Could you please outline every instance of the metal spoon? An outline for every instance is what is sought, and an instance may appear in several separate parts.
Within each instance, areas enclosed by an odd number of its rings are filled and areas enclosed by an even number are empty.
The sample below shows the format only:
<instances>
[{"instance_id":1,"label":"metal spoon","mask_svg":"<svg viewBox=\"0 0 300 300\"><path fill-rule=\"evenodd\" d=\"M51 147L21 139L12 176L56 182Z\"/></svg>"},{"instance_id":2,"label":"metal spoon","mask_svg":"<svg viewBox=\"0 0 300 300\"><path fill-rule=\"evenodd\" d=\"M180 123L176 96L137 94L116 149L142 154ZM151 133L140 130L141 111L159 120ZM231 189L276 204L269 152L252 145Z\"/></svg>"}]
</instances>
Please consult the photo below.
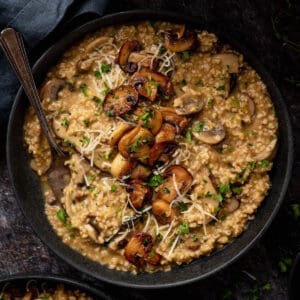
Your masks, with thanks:
<instances>
[{"instance_id":1,"label":"metal spoon","mask_svg":"<svg viewBox=\"0 0 300 300\"><path fill-rule=\"evenodd\" d=\"M57 201L62 198L62 192L67 182L66 181L69 176L69 169L64 164L66 157L57 144L53 137L42 108L39 96L33 77L26 53L21 34L17 32L12 28L5 28L0 35L0 45L2 49L14 70L30 102L34 109L40 123L42 129L49 143L51 151L51 163L46 173L47 179Z\"/></svg>"}]
</instances>

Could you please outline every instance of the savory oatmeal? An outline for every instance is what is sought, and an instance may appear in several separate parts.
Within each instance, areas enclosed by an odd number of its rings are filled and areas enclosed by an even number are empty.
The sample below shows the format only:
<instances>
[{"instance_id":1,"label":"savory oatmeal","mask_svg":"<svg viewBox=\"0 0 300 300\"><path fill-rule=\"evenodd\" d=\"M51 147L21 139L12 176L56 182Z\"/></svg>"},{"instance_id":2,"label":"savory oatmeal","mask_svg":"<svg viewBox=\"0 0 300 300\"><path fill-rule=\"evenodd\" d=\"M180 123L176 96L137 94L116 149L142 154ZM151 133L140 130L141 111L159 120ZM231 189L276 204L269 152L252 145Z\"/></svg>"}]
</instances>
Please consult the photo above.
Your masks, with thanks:
<instances>
[{"instance_id":1,"label":"savory oatmeal","mask_svg":"<svg viewBox=\"0 0 300 300\"><path fill-rule=\"evenodd\" d=\"M24 127L28 150L32 155L32 167L41 178L44 188L46 213L52 226L65 243L85 256L113 269L134 272L145 271L170 270L173 265L187 263L222 247L243 232L270 188L269 171L272 167L272 160L276 149L278 124L273 106L265 85L255 71L243 60L243 56L227 45L222 45L214 34L187 28L183 25L160 22L143 22L136 24L107 27L87 36L67 51L55 67L49 72L40 92L43 107L60 147L69 155L65 163L69 168L70 174L60 199L56 199L47 181L45 174L50 164L51 158L49 146L32 108L28 110Z\"/></svg>"}]
</instances>

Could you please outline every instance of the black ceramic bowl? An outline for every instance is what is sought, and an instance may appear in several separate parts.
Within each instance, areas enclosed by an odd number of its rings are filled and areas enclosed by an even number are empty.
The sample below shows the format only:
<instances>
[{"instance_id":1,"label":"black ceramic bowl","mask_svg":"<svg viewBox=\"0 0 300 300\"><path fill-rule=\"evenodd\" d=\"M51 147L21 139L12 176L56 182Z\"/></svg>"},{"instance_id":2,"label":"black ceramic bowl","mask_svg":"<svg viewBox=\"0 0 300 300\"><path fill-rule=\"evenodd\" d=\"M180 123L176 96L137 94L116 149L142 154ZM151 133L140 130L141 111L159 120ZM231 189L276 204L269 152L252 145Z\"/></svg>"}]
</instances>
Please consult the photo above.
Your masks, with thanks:
<instances>
[{"instance_id":1,"label":"black ceramic bowl","mask_svg":"<svg viewBox=\"0 0 300 300\"><path fill-rule=\"evenodd\" d=\"M247 230L232 242L219 251L215 252L211 255L195 261L190 264L175 267L169 272L160 272L153 274L141 274L137 276L123 272L112 270L86 258L63 243L53 230L45 215L43 197L38 176L30 167L30 158L24 146L23 133L24 114L28 105L28 102L21 89L17 96L10 117L7 142L7 158L10 177L20 206L26 216L41 239L58 255L74 267L101 280L118 285L142 288L159 288L176 286L202 279L211 275L229 265L243 254L261 237L275 216L283 200L288 184L291 172L293 154L292 135L290 122L284 102L276 85L261 63L240 43L216 29L201 23L200 19L186 17L164 12L142 11L130 11L107 16L90 22L74 30L53 46L38 60L33 69L37 83L40 84L49 68L55 64L63 52L71 45L86 34L104 26L144 20L163 20L188 24L193 27L210 31L216 33L221 41L230 43L236 49L244 54L246 60L259 74L267 86L273 100L279 123L279 146L273 169L271 174L272 188L269 194L258 211L254 220L250 222Z\"/></svg>"},{"instance_id":2,"label":"black ceramic bowl","mask_svg":"<svg viewBox=\"0 0 300 300\"><path fill-rule=\"evenodd\" d=\"M26 291L26 287L35 287L41 291L46 290L50 288L55 288L59 284L63 284L66 289L71 290L79 290L89 296L96 300L107 300L111 298L106 295L101 291L89 286L89 285L80 282L76 280L62 277L53 275L31 275L27 274L25 275L18 275L12 276L5 278L0 279L0 294L10 289L8 288L14 287L18 288L21 292Z\"/></svg>"}]
</instances>

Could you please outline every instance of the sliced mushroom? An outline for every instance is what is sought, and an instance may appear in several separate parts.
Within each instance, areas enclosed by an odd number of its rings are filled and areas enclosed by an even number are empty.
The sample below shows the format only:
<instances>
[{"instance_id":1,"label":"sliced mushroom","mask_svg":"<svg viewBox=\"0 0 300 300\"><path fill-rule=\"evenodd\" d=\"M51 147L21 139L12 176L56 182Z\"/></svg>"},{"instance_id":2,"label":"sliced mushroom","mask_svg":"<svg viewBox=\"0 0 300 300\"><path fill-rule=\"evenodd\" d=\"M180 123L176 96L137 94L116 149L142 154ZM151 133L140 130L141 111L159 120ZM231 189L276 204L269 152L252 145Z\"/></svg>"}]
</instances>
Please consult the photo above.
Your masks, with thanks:
<instances>
[{"instance_id":1,"label":"sliced mushroom","mask_svg":"<svg viewBox=\"0 0 300 300\"><path fill-rule=\"evenodd\" d=\"M174 100L174 104L175 110L178 115L186 115L193 114L197 113L201 111L204 105L204 98L203 94L195 91L191 89L188 89L183 95L175 99Z\"/></svg>"},{"instance_id":2,"label":"sliced mushroom","mask_svg":"<svg viewBox=\"0 0 300 300\"><path fill-rule=\"evenodd\" d=\"M90 52L93 51L100 46L107 43L111 43L113 42L113 38L112 37L102 36L103 37L99 37L90 42L85 48L86 52Z\"/></svg>"},{"instance_id":3,"label":"sliced mushroom","mask_svg":"<svg viewBox=\"0 0 300 300\"><path fill-rule=\"evenodd\" d=\"M138 92L142 96L152 101L156 100L158 98L162 98L169 97L173 92L173 87L171 82L169 78L161 73L152 70L148 68L143 67L130 78L130 83Z\"/></svg>"},{"instance_id":4,"label":"sliced mushroom","mask_svg":"<svg viewBox=\"0 0 300 300\"><path fill-rule=\"evenodd\" d=\"M174 140L176 136L176 128L172 125L168 123L163 123L158 133L156 134L155 139L155 143L159 143L171 141L175 141Z\"/></svg>"},{"instance_id":5,"label":"sliced mushroom","mask_svg":"<svg viewBox=\"0 0 300 300\"><path fill-rule=\"evenodd\" d=\"M198 41L196 32L192 30L183 30L186 28L182 29L178 31L168 31L163 34L164 40L164 44L165 48L171 51L176 52L181 52L189 50L192 50L196 48L198 44Z\"/></svg>"},{"instance_id":6,"label":"sliced mushroom","mask_svg":"<svg viewBox=\"0 0 300 300\"><path fill-rule=\"evenodd\" d=\"M174 109L170 107L160 107L160 112L162 113L163 119L166 122L171 124L175 126L178 133L181 133L185 128L187 125L188 121L186 117L178 115Z\"/></svg>"},{"instance_id":7,"label":"sliced mushroom","mask_svg":"<svg viewBox=\"0 0 300 300\"><path fill-rule=\"evenodd\" d=\"M129 59L130 53L134 51L140 51L141 47L140 43L136 40L128 40L121 46L118 57L116 61L120 66L120 67L124 72L132 74L132 73L136 72L138 68L138 64L135 62L130 62Z\"/></svg>"},{"instance_id":8,"label":"sliced mushroom","mask_svg":"<svg viewBox=\"0 0 300 300\"><path fill-rule=\"evenodd\" d=\"M130 240L126 246L125 249L124 253L125 257L129 262L133 264L138 268L139 268L143 267L146 262L147 262L154 265L158 265L160 261L161 258L159 254L153 252L152 247L153 249L153 239L151 235L147 233L142 232L142 233L135 234Z\"/></svg>"},{"instance_id":9,"label":"sliced mushroom","mask_svg":"<svg viewBox=\"0 0 300 300\"><path fill-rule=\"evenodd\" d=\"M134 179L129 182L129 187L125 188L129 194L130 200L135 209L139 210L143 207L144 203L151 200L152 196L152 191L150 187L143 181Z\"/></svg>"},{"instance_id":10,"label":"sliced mushroom","mask_svg":"<svg viewBox=\"0 0 300 300\"><path fill-rule=\"evenodd\" d=\"M160 161L160 159L163 155L163 161L161 162L165 163L170 160L170 157L175 151L178 147L178 143L174 141L165 141L163 142L154 144L149 153L148 164L151 166Z\"/></svg>"},{"instance_id":11,"label":"sliced mushroom","mask_svg":"<svg viewBox=\"0 0 300 300\"><path fill-rule=\"evenodd\" d=\"M186 169L178 165L174 165L167 168L162 175L164 181L156 190L156 197L169 203L177 197L181 194L187 192L191 186L193 181L193 176Z\"/></svg>"},{"instance_id":12,"label":"sliced mushroom","mask_svg":"<svg viewBox=\"0 0 300 300\"><path fill-rule=\"evenodd\" d=\"M222 141L225 137L225 130L222 124L217 122L206 119L205 119L201 121L202 122L197 121L193 123L192 128L192 134L199 140L204 143L213 145L218 143Z\"/></svg>"},{"instance_id":13,"label":"sliced mushroom","mask_svg":"<svg viewBox=\"0 0 300 300\"><path fill-rule=\"evenodd\" d=\"M158 65L158 61L155 59L152 58L154 57L146 53L133 52L129 54L128 61L130 63L134 63L141 66L142 67L150 68L150 69L154 70L156 69Z\"/></svg>"},{"instance_id":14,"label":"sliced mushroom","mask_svg":"<svg viewBox=\"0 0 300 300\"><path fill-rule=\"evenodd\" d=\"M198 250L201 246L201 239L199 238L195 238L195 236L189 236L189 238L185 240L185 243L184 243L186 247L190 250L194 251Z\"/></svg>"},{"instance_id":15,"label":"sliced mushroom","mask_svg":"<svg viewBox=\"0 0 300 300\"><path fill-rule=\"evenodd\" d=\"M98 237L99 233L95 227L88 223L84 226L88 235L93 241L98 242Z\"/></svg>"},{"instance_id":16,"label":"sliced mushroom","mask_svg":"<svg viewBox=\"0 0 300 300\"><path fill-rule=\"evenodd\" d=\"M162 224L166 224L170 223L173 219L175 215L175 213L173 209L171 208L169 203L163 200L159 199L152 202L152 211L155 216L160 223Z\"/></svg>"},{"instance_id":17,"label":"sliced mushroom","mask_svg":"<svg viewBox=\"0 0 300 300\"><path fill-rule=\"evenodd\" d=\"M277 147L277 139L273 139L264 149L264 150L259 153L255 154L253 158L254 161L258 161L269 160L273 159L276 153Z\"/></svg>"},{"instance_id":18,"label":"sliced mushroom","mask_svg":"<svg viewBox=\"0 0 300 300\"><path fill-rule=\"evenodd\" d=\"M222 204L223 206L219 211L217 215L218 218L220 219L224 218L224 217L229 215L238 209L240 205L239 201L235 198L230 198L232 199L228 199L224 200Z\"/></svg>"},{"instance_id":19,"label":"sliced mushroom","mask_svg":"<svg viewBox=\"0 0 300 300\"><path fill-rule=\"evenodd\" d=\"M121 122L117 125L117 127L116 128L111 135L110 142L110 147L114 147L125 133L129 131L129 130L133 128L133 126L127 123Z\"/></svg>"},{"instance_id":20,"label":"sliced mushroom","mask_svg":"<svg viewBox=\"0 0 300 300\"><path fill-rule=\"evenodd\" d=\"M215 58L220 60L222 65L224 68L228 68L228 72L231 73L239 73L240 64L239 61L239 57L237 54L231 53L222 53L214 55L214 59Z\"/></svg>"},{"instance_id":21,"label":"sliced mushroom","mask_svg":"<svg viewBox=\"0 0 300 300\"><path fill-rule=\"evenodd\" d=\"M58 94L58 93L65 85L65 84L64 80L55 78L47 81L43 86L40 92L40 97L41 101L46 100L44 99L49 99L52 101L57 100Z\"/></svg>"},{"instance_id":22,"label":"sliced mushroom","mask_svg":"<svg viewBox=\"0 0 300 300\"><path fill-rule=\"evenodd\" d=\"M204 169L203 167L199 173L200 176L199 177L200 181L203 185L203 194L205 195L209 193L210 194L217 194L217 192L215 186L213 182L213 180L212 176L209 171L205 166Z\"/></svg>"},{"instance_id":23,"label":"sliced mushroom","mask_svg":"<svg viewBox=\"0 0 300 300\"><path fill-rule=\"evenodd\" d=\"M139 163L138 162L132 170L131 173L131 178L134 179L145 179L153 172L149 168Z\"/></svg>"},{"instance_id":24,"label":"sliced mushroom","mask_svg":"<svg viewBox=\"0 0 300 300\"><path fill-rule=\"evenodd\" d=\"M117 178L121 178L130 174L132 166L132 162L123 157L120 153L118 153L112 162L110 171L113 176Z\"/></svg>"},{"instance_id":25,"label":"sliced mushroom","mask_svg":"<svg viewBox=\"0 0 300 300\"><path fill-rule=\"evenodd\" d=\"M150 146L153 144L154 138L151 132L139 125L133 129L129 132L123 136L119 142L118 147L119 152L126 158L133 158L138 159L143 162L147 160L150 150Z\"/></svg>"},{"instance_id":26,"label":"sliced mushroom","mask_svg":"<svg viewBox=\"0 0 300 300\"><path fill-rule=\"evenodd\" d=\"M163 121L161 112L157 109L153 107L138 107L133 113L133 115L137 116L137 118L142 126L150 130L154 136L159 131L162 125L162 121Z\"/></svg>"},{"instance_id":27,"label":"sliced mushroom","mask_svg":"<svg viewBox=\"0 0 300 300\"><path fill-rule=\"evenodd\" d=\"M133 109L136 104L137 104L138 100L138 94L134 88L130 86L124 85L112 90L106 94L105 101L104 99L103 109L109 117L118 116L126 113Z\"/></svg>"},{"instance_id":28,"label":"sliced mushroom","mask_svg":"<svg viewBox=\"0 0 300 300\"><path fill-rule=\"evenodd\" d=\"M241 93L240 97L239 98L244 102L247 104L247 109L249 113L250 118L254 118L253 117L255 114L255 109L256 109L254 101L247 93Z\"/></svg>"}]
</instances>

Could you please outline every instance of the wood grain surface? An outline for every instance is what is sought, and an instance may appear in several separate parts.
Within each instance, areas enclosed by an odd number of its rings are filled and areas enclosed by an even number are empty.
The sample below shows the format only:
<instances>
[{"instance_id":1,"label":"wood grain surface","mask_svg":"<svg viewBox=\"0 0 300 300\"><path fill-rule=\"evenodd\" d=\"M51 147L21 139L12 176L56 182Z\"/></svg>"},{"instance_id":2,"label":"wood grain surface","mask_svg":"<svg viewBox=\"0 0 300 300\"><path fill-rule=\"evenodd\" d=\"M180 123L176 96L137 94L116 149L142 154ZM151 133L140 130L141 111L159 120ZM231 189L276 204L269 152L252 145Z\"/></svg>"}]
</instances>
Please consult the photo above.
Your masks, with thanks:
<instances>
[{"instance_id":1,"label":"wood grain surface","mask_svg":"<svg viewBox=\"0 0 300 300\"><path fill-rule=\"evenodd\" d=\"M228 1L206 0L189 1L185 0L157 0L153 1L139 0L128 0L122 1L112 0L109 5L107 13L140 8L146 8L173 11L202 18L205 23L214 23L237 35L241 41L251 49L261 61L274 78L285 100L291 116L295 140L295 160L292 178L285 200L277 217L263 238L243 257L225 270L206 280L181 288L159 291L139 291L117 288L104 284L78 272L61 260L48 249L33 232L29 224L18 207L8 177L8 173L5 161L5 140L1 139L0 160L0 277L18 273L51 273L69 276L88 282L105 291L114 299L164 299L172 297L190 299L287 299L288 288L289 260L292 260L300 249L300 217L296 218L291 207L292 204L299 204L300 187L299 183L300 179L300 107L299 100L300 88L293 80L300 80L300 52L293 49L276 37L272 23L272 19L286 22L286 13L290 14L289 19L299 15L299 1L276 0L272 1L250 0L232 0ZM291 30L289 34L300 42L300 34ZM285 271L282 263L287 267Z\"/></svg>"}]
</instances>

